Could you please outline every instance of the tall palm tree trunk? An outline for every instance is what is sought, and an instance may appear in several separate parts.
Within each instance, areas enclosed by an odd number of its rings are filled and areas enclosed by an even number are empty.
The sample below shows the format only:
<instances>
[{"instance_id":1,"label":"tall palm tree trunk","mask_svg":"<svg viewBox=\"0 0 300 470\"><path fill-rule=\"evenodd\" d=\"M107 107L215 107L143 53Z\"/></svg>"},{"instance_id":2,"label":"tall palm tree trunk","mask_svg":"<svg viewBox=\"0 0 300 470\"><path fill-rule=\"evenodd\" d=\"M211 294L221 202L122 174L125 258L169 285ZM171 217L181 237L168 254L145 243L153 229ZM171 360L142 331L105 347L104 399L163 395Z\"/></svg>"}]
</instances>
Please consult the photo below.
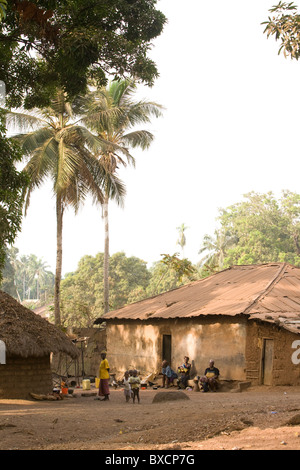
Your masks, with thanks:
<instances>
[{"instance_id":1,"label":"tall palm tree trunk","mask_svg":"<svg viewBox=\"0 0 300 470\"><path fill-rule=\"evenodd\" d=\"M57 229L57 243L56 266L55 284L54 291L54 307L55 321L55 325L59 326L61 324L60 309L60 288L62 269L62 240L63 218L63 206L61 197L57 194L56 203L56 207Z\"/></svg>"},{"instance_id":2,"label":"tall palm tree trunk","mask_svg":"<svg viewBox=\"0 0 300 470\"><path fill-rule=\"evenodd\" d=\"M104 313L107 313L109 310L109 227L108 210L108 206L109 198L106 194L103 206L104 229L105 231L104 254Z\"/></svg>"}]
</instances>

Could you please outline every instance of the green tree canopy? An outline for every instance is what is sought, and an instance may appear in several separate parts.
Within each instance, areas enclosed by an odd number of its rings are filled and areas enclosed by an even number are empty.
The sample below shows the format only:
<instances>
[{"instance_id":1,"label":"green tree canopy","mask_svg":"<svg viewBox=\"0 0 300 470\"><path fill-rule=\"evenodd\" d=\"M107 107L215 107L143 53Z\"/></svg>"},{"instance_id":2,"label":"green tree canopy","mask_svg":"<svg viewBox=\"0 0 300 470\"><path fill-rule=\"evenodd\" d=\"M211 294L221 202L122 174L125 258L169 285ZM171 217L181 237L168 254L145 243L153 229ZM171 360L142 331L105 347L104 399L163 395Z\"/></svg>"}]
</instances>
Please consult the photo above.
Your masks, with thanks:
<instances>
[{"instance_id":1,"label":"green tree canopy","mask_svg":"<svg viewBox=\"0 0 300 470\"><path fill-rule=\"evenodd\" d=\"M151 274L151 279L146 292L148 297L156 295L176 288L189 282L195 281L198 277L198 271L187 258L180 259L178 253L172 255L166 254L161 255L162 259L158 262L156 262L150 270Z\"/></svg>"},{"instance_id":2,"label":"green tree canopy","mask_svg":"<svg viewBox=\"0 0 300 470\"><path fill-rule=\"evenodd\" d=\"M298 60L300 56L300 16L297 10L297 6L292 2L281 2L281 1L269 10L271 14L267 21L263 22L262 24L266 25L264 32L267 34L267 37L274 36L276 41L280 41L279 54L283 52L284 56L287 57Z\"/></svg>"},{"instance_id":3,"label":"green tree canopy","mask_svg":"<svg viewBox=\"0 0 300 470\"><path fill-rule=\"evenodd\" d=\"M56 88L62 89L67 93L69 101L75 96L86 92L89 78L94 79L98 86L106 85L106 75L121 77L131 76L151 86L158 73L155 63L148 57L151 41L162 33L166 18L156 7L157 0L64 0L60 1L48 0L12 0L9 4L5 15L0 23L0 79L5 82L8 95L8 107L20 107L24 102L27 109L47 106Z\"/></svg>"},{"instance_id":4,"label":"green tree canopy","mask_svg":"<svg viewBox=\"0 0 300 470\"><path fill-rule=\"evenodd\" d=\"M104 254L99 252L96 256L84 256L79 262L77 270L75 272L67 274L61 285L61 303L62 323L66 326L70 325L87 326L92 326L95 319L101 316L104 312L103 294L104 286L103 282ZM110 258L110 309L112 310L120 307L126 304L130 301L136 301L134 291L140 296L142 291L145 297L145 290L149 282L150 275L145 262L135 257L127 257L123 252L113 254Z\"/></svg>"},{"instance_id":5,"label":"green tree canopy","mask_svg":"<svg viewBox=\"0 0 300 470\"><path fill-rule=\"evenodd\" d=\"M2 272L5 262L5 251L7 246L13 244L17 234L21 228L22 216L22 211L24 200L24 193L29 181L25 172L16 170L16 165L22 160L22 154L18 145L10 139L6 138L6 132L1 113L0 118L0 282L2 277Z\"/></svg>"},{"instance_id":6,"label":"green tree canopy","mask_svg":"<svg viewBox=\"0 0 300 470\"><path fill-rule=\"evenodd\" d=\"M230 243L223 245L222 255L224 268L234 265L251 264L275 262L287 262L299 267L300 263L300 195L289 191L283 191L281 198L277 199L272 192L261 194L253 192L244 195L245 200L221 210L218 219L221 228L219 230L220 234L225 234ZM215 258L218 254L219 246L215 243ZM205 235L204 244L209 240L209 236ZM207 244L207 248L213 248L212 244ZM217 271L221 266L216 266Z\"/></svg>"}]
</instances>

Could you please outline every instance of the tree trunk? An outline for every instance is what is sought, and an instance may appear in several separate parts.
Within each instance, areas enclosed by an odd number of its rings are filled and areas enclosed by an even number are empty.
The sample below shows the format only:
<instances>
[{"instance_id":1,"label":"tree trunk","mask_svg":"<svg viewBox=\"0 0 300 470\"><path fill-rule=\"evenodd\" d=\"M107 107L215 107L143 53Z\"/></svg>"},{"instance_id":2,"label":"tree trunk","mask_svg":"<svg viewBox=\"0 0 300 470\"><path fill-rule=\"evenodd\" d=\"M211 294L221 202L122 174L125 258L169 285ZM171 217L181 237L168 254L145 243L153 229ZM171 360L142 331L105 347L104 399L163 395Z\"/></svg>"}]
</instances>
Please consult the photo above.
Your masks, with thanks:
<instances>
[{"instance_id":1,"label":"tree trunk","mask_svg":"<svg viewBox=\"0 0 300 470\"><path fill-rule=\"evenodd\" d=\"M56 206L57 228L57 245L56 266L56 270L54 292L54 305L55 325L59 326L61 324L60 309L60 288L62 269L62 239L63 217L63 209L61 197L57 196L56 201Z\"/></svg>"},{"instance_id":2,"label":"tree trunk","mask_svg":"<svg viewBox=\"0 0 300 470\"><path fill-rule=\"evenodd\" d=\"M109 310L109 231L108 208L108 203L109 199L108 196L105 196L104 206L103 208L103 212L105 231L104 255L104 313L107 313Z\"/></svg>"}]
</instances>

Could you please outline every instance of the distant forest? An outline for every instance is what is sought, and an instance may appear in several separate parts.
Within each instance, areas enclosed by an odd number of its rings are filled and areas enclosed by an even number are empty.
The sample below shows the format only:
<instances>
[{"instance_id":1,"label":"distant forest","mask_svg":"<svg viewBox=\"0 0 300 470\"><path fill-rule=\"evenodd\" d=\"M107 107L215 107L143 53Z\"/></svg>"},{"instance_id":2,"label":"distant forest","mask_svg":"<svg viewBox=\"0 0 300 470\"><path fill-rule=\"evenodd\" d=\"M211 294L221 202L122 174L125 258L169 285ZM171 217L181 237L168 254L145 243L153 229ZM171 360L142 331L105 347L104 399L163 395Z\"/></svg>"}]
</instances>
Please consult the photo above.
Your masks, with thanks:
<instances>
[{"instance_id":1,"label":"distant forest","mask_svg":"<svg viewBox=\"0 0 300 470\"><path fill-rule=\"evenodd\" d=\"M300 195L284 190L279 200L272 193L260 194L252 192L245 195L243 201L220 210L216 220L218 226L213 235L205 235L199 245L199 261L196 266L183 256L183 251L186 241L185 232L186 228L183 223L178 229L180 234L177 244L181 247L182 253L168 254L161 255L161 259L148 268L145 261L133 256L129 257L121 251L110 256L109 283L110 292L109 303L110 311L119 308L126 304L138 301L178 287L189 282L200 279L234 265L244 265L274 262L286 262L300 267ZM104 253L99 253L94 256L85 256L80 259L76 271L67 274L61 283L61 309L63 326L92 326L94 320L103 314L104 287L103 283ZM1 288L21 302L32 300L32 306L53 304L54 286L54 275L49 269L47 263L33 254L28 256L20 255L16 247L12 247L6 251L6 261Z\"/></svg>"}]
</instances>

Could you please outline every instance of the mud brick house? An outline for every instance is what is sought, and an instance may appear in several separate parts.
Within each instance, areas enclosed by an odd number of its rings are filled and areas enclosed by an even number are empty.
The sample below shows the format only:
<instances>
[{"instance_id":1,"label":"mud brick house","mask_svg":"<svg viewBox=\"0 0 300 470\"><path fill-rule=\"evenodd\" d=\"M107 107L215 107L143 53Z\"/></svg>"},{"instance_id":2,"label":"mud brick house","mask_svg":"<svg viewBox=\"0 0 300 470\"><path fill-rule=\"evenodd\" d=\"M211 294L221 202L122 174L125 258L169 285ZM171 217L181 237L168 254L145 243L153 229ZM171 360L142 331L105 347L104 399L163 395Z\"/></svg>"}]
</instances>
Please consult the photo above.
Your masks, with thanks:
<instances>
[{"instance_id":1,"label":"mud brick house","mask_svg":"<svg viewBox=\"0 0 300 470\"><path fill-rule=\"evenodd\" d=\"M300 365L296 359L300 356L300 269L284 263L273 263L263 265L235 266L206 278L113 311L96 320L96 324L106 321L107 347L110 366L119 372L133 366L139 368L143 374L160 371L162 359L167 359L175 369L181 363L185 355L189 356L193 364L195 374L202 375L210 359L214 359L216 367L220 369L222 380L250 380L252 384L281 385L300 385Z\"/></svg>"},{"instance_id":2,"label":"mud brick house","mask_svg":"<svg viewBox=\"0 0 300 470\"><path fill-rule=\"evenodd\" d=\"M75 358L78 354L78 349L62 331L30 310L20 304L14 299L2 291L0 291L0 343L5 346L5 361L0 362L0 398L30 398L30 393L42 394L46 394L52 391L52 374L50 360L51 353L56 353L63 352Z\"/></svg>"}]
</instances>

